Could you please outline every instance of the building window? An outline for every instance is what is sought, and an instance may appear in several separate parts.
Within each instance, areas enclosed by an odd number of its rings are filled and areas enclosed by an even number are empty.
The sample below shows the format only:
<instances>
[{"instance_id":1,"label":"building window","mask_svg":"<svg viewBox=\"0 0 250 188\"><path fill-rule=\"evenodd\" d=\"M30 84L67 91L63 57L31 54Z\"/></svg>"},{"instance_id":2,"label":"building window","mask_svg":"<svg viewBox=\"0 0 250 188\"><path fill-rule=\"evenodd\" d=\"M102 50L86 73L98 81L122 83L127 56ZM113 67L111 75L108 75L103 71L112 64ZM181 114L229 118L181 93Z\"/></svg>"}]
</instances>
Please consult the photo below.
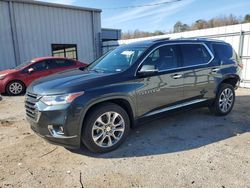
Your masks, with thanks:
<instances>
[{"instance_id":1,"label":"building window","mask_svg":"<svg viewBox=\"0 0 250 188\"><path fill-rule=\"evenodd\" d=\"M78 59L77 56L77 45L75 44L52 44L52 56L57 57L64 57L77 60Z\"/></svg>"}]
</instances>

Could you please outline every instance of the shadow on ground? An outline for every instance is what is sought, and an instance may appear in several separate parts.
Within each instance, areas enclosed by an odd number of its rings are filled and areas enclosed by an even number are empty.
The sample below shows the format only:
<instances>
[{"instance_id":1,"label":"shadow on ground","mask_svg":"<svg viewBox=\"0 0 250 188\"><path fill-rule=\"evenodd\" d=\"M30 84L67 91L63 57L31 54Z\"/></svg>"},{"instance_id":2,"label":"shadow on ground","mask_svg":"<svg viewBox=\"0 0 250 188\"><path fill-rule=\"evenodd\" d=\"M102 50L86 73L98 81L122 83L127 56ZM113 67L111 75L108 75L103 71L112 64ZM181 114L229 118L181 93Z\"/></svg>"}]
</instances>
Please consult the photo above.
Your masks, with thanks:
<instances>
[{"instance_id":1,"label":"shadow on ground","mask_svg":"<svg viewBox=\"0 0 250 188\"><path fill-rule=\"evenodd\" d=\"M163 154L183 151L201 147L236 136L246 132L250 132L250 118L248 113L250 109L249 100L250 100L250 96L238 96L234 109L230 114L224 117L216 117L210 114L207 108L198 109L182 112L153 121L150 122L131 130L130 135L125 143L124 143L116 150L112 152L104 154L94 154L85 149L73 150L72 152L82 155L86 155L98 158L118 158L129 157L146 156Z\"/></svg>"},{"instance_id":2,"label":"shadow on ground","mask_svg":"<svg viewBox=\"0 0 250 188\"><path fill-rule=\"evenodd\" d=\"M3 97L10 97L15 98L16 97L25 96L25 93L24 93L17 95L10 95L6 93L0 93L3 99Z\"/></svg>"}]
</instances>

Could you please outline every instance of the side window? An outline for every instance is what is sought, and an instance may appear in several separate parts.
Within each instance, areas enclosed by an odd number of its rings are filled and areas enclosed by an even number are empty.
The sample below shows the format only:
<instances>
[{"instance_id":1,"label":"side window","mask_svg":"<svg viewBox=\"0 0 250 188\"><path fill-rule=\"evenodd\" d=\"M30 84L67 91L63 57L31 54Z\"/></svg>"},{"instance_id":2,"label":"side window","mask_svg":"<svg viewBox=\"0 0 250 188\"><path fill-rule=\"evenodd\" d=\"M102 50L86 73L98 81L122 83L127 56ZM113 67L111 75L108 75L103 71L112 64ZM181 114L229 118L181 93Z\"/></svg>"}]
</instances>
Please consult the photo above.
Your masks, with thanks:
<instances>
[{"instance_id":1,"label":"side window","mask_svg":"<svg viewBox=\"0 0 250 188\"><path fill-rule=\"evenodd\" d=\"M40 61L42 62L38 62L30 66L29 68L33 68L35 72L36 71L41 71L46 70L50 67L48 67L48 62L46 61Z\"/></svg>"},{"instance_id":2,"label":"side window","mask_svg":"<svg viewBox=\"0 0 250 188\"><path fill-rule=\"evenodd\" d=\"M75 44L53 44L51 45L52 49L52 56L57 57L65 57L73 59L77 59L77 45Z\"/></svg>"},{"instance_id":3,"label":"side window","mask_svg":"<svg viewBox=\"0 0 250 188\"><path fill-rule=\"evenodd\" d=\"M58 59L54 59L52 60L51 60L50 64L50 68L57 68L71 66L75 65L75 63L74 62L70 60Z\"/></svg>"},{"instance_id":4,"label":"side window","mask_svg":"<svg viewBox=\"0 0 250 188\"><path fill-rule=\"evenodd\" d=\"M221 60L223 61L233 59L237 59L237 56L232 47L228 45L224 44L214 44L212 45L215 52L216 57L217 57Z\"/></svg>"},{"instance_id":5,"label":"side window","mask_svg":"<svg viewBox=\"0 0 250 188\"><path fill-rule=\"evenodd\" d=\"M205 64L209 62L212 57L211 56L207 50L204 45L198 44L182 44L181 47L183 58L183 66L190 66L194 65Z\"/></svg>"},{"instance_id":6,"label":"side window","mask_svg":"<svg viewBox=\"0 0 250 188\"><path fill-rule=\"evenodd\" d=\"M161 47L152 52L143 63L145 65L154 65L156 69L157 69L160 71L166 70L179 67L178 58L179 51L179 47L176 45L167 45L162 47Z\"/></svg>"},{"instance_id":7,"label":"side window","mask_svg":"<svg viewBox=\"0 0 250 188\"><path fill-rule=\"evenodd\" d=\"M59 68L55 61L52 59L48 62L49 68L49 69L58 68Z\"/></svg>"}]
</instances>

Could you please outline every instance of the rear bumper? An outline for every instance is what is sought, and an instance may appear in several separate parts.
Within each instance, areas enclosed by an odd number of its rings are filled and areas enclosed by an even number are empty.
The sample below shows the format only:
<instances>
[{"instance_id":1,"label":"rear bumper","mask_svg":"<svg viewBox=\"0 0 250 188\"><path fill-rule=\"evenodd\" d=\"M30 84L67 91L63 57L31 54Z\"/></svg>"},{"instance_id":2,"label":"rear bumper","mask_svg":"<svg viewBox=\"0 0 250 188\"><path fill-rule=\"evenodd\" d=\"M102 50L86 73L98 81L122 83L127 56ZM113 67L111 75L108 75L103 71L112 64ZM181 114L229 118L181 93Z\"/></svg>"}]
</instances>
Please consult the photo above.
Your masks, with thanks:
<instances>
[{"instance_id":1,"label":"rear bumper","mask_svg":"<svg viewBox=\"0 0 250 188\"><path fill-rule=\"evenodd\" d=\"M243 81L240 79L239 79L236 84L235 86L235 90L239 88L240 87L240 83Z\"/></svg>"}]
</instances>

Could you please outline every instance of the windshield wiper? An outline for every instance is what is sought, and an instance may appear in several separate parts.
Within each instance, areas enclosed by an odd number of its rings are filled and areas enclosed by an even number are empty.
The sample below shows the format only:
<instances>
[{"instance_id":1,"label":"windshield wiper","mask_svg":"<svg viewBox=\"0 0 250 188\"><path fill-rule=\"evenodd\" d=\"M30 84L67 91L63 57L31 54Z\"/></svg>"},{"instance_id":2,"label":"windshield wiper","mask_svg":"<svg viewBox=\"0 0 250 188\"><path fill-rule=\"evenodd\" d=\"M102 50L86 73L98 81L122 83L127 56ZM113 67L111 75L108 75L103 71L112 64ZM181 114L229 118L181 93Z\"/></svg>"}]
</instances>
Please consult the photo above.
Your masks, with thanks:
<instances>
[{"instance_id":1,"label":"windshield wiper","mask_svg":"<svg viewBox=\"0 0 250 188\"><path fill-rule=\"evenodd\" d=\"M79 70L83 71L87 70L87 67L79 67Z\"/></svg>"},{"instance_id":2,"label":"windshield wiper","mask_svg":"<svg viewBox=\"0 0 250 188\"><path fill-rule=\"evenodd\" d=\"M104 70L102 69L89 69L89 71L93 71L99 73L104 73Z\"/></svg>"}]
</instances>

